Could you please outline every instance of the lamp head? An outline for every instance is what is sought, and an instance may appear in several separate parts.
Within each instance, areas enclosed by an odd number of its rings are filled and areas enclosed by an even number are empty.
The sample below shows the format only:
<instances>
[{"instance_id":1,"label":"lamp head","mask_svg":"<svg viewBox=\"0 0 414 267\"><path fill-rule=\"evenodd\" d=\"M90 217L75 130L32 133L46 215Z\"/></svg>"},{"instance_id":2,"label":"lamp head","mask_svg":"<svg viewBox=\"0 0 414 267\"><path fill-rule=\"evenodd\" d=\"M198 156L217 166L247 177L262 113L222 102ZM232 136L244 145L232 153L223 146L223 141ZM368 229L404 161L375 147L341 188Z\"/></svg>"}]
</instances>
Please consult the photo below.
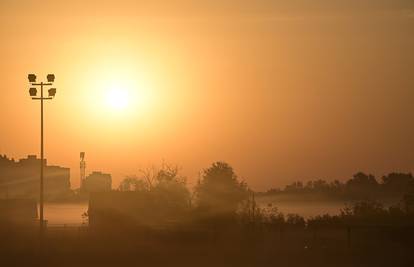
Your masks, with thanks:
<instances>
[{"instance_id":1,"label":"lamp head","mask_svg":"<svg viewBox=\"0 0 414 267\"><path fill-rule=\"evenodd\" d=\"M48 82L54 82L55 78L55 75L53 74L48 74L47 77Z\"/></svg>"},{"instance_id":2,"label":"lamp head","mask_svg":"<svg viewBox=\"0 0 414 267\"><path fill-rule=\"evenodd\" d=\"M34 74L28 74L28 79L30 83L32 83L36 82L36 75Z\"/></svg>"},{"instance_id":3,"label":"lamp head","mask_svg":"<svg viewBox=\"0 0 414 267\"><path fill-rule=\"evenodd\" d=\"M31 97L33 97L37 95L37 89L33 87L29 89L29 93Z\"/></svg>"},{"instance_id":4,"label":"lamp head","mask_svg":"<svg viewBox=\"0 0 414 267\"><path fill-rule=\"evenodd\" d=\"M56 93L56 88L50 88L48 91L49 98L50 97L54 97Z\"/></svg>"}]
</instances>

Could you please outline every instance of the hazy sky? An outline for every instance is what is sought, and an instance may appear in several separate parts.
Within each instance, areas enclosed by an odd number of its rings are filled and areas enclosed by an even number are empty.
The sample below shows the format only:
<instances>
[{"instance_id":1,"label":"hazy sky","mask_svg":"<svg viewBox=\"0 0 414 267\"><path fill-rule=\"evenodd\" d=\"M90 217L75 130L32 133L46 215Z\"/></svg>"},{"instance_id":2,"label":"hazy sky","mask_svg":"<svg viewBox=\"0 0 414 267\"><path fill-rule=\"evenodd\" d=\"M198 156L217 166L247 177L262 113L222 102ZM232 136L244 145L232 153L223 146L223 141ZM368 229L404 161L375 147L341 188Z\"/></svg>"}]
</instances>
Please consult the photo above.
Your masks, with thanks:
<instances>
[{"instance_id":1,"label":"hazy sky","mask_svg":"<svg viewBox=\"0 0 414 267\"><path fill-rule=\"evenodd\" d=\"M87 171L100 170L113 174L115 186L123 176L138 173L138 169L165 161L180 165L192 184L201 169L218 160L228 161L253 188L260 189L283 185L294 180L315 178L346 179L359 170L379 175L391 171L414 171L414 1L410 0L333 0L179 1L42 1L0 0L0 94L0 153L16 158L39 153L39 103L31 100L28 94L27 73L36 73L41 80L49 71L56 74L57 97L45 105L45 150L49 163L70 167L73 187L77 187L79 178L78 161L80 151L86 151ZM127 104L122 109L110 104L120 91Z\"/></svg>"}]
</instances>

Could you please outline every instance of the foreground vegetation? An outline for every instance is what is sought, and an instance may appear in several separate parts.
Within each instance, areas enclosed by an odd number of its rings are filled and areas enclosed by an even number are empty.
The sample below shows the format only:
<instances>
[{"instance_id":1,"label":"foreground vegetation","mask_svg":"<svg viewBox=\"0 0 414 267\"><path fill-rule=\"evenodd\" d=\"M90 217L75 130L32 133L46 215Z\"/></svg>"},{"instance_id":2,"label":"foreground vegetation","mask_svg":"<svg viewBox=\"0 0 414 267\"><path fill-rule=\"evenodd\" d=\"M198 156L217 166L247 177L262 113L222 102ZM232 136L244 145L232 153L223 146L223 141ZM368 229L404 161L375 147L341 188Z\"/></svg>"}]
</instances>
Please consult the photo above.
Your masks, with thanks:
<instances>
[{"instance_id":1,"label":"foreground vegetation","mask_svg":"<svg viewBox=\"0 0 414 267\"><path fill-rule=\"evenodd\" d=\"M48 228L40 250L37 229L30 229L1 232L0 256L5 266L133 266L138 265L161 266L326 266L412 266L414 259L412 254L414 233L412 227L383 227L372 225L368 227L352 227L350 234L345 226L321 225L317 227L294 216L285 216L284 220L278 219L278 224L269 223L270 216L265 218L262 213L255 224L241 222L234 224L221 223L219 228L217 223L208 227L202 227L195 225L165 229L139 228L115 228L105 231L88 228Z\"/></svg>"},{"instance_id":2,"label":"foreground vegetation","mask_svg":"<svg viewBox=\"0 0 414 267\"><path fill-rule=\"evenodd\" d=\"M44 239L40 241L37 227L5 225L0 226L0 256L6 267L13 265L22 266L34 265L49 266L131 266L136 265L171 266L339 266L409 266L414 263L412 252L414 248L414 186L410 183L399 204L386 207L375 201L359 201L344 207L338 216L326 214L305 219L297 214L282 214L275 205L257 206L256 195L245 182L241 182L229 164L218 162L203 171L193 193L188 189L185 179L179 173L178 168L166 166L146 172L140 177L130 177L124 180L116 194L145 196L128 200L140 199L148 202L138 206L140 210L122 209L128 213L123 215L115 210L94 210L88 217L104 211L101 223L87 227L48 228ZM141 218L145 215L160 221L158 225L146 223Z\"/></svg>"}]
</instances>

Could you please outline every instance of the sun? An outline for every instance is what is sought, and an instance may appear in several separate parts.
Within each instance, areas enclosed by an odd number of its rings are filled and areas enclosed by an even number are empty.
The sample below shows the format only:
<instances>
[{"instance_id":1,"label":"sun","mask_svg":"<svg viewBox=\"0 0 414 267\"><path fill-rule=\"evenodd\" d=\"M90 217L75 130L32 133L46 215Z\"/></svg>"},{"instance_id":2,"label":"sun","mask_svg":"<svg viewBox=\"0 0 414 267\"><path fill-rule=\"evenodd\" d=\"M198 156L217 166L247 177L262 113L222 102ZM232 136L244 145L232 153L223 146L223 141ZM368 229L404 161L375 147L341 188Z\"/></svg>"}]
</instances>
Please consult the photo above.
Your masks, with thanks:
<instances>
[{"instance_id":1,"label":"sun","mask_svg":"<svg viewBox=\"0 0 414 267\"><path fill-rule=\"evenodd\" d=\"M96 122L108 123L120 125L124 123L127 125L133 121L137 121L141 122L149 120L156 114L155 97L156 87L154 82L155 78L144 70L132 64L127 64L124 62L115 62L109 66L105 65L104 62L91 69L91 72L85 74L85 88L89 88L89 92L82 101L86 111Z\"/></svg>"},{"instance_id":2,"label":"sun","mask_svg":"<svg viewBox=\"0 0 414 267\"><path fill-rule=\"evenodd\" d=\"M129 104L129 99L128 92L126 89L117 87L112 87L107 90L105 97L106 103L111 109L116 110L123 110L127 108Z\"/></svg>"}]
</instances>

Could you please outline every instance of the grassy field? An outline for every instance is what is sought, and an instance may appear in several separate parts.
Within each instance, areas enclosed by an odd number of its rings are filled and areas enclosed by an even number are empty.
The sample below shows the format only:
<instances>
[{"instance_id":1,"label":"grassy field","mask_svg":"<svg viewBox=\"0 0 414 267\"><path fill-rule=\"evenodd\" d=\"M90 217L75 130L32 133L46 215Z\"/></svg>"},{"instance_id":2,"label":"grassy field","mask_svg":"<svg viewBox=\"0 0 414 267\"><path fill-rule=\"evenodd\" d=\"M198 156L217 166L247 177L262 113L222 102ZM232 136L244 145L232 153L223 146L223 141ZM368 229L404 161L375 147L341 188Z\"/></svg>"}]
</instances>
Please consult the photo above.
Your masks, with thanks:
<instances>
[{"instance_id":1,"label":"grassy field","mask_svg":"<svg viewBox=\"0 0 414 267\"><path fill-rule=\"evenodd\" d=\"M114 229L110 231L93 231L85 227L48 228L41 250L39 246L38 231L31 229L1 232L1 266L167 266L331 266L413 266L414 262L413 247L413 230L365 228L352 229L350 240L345 228L337 229L247 229L229 228L218 231L197 229L149 230Z\"/></svg>"}]
</instances>

